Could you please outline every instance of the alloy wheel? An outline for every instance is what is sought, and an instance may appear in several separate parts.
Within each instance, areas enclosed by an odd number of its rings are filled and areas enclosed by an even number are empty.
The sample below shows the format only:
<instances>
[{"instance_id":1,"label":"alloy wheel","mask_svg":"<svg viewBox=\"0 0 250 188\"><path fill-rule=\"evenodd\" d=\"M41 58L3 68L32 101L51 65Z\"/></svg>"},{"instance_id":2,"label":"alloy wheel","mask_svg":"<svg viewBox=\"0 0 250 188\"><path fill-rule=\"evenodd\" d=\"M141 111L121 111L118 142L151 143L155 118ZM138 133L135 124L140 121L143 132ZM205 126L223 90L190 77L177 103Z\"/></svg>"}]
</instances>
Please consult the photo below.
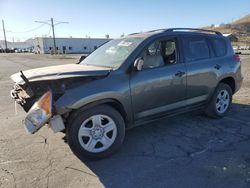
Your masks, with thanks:
<instances>
[{"instance_id":1,"label":"alloy wheel","mask_svg":"<svg viewBox=\"0 0 250 188\"><path fill-rule=\"evenodd\" d=\"M216 100L216 108L217 112L221 114L225 112L228 108L230 103L230 98L229 94L227 90L221 90L218 94Z\"/></svg>"},{"instance_id":2,"label":"alloy wheel","mask_svg":"<svg viewBox=\"0 0 250 188\"><path fill-rule=\"evenodd\" d=\"M111 117L101 114L97 114L99 115L94 115L85 120L81 125L78 132L78 138L81 146L87 151L95 153L104 151L108 149L114 142L116 138L117 134L117 127L114 121Z\"/></svg>"}]
</instances>

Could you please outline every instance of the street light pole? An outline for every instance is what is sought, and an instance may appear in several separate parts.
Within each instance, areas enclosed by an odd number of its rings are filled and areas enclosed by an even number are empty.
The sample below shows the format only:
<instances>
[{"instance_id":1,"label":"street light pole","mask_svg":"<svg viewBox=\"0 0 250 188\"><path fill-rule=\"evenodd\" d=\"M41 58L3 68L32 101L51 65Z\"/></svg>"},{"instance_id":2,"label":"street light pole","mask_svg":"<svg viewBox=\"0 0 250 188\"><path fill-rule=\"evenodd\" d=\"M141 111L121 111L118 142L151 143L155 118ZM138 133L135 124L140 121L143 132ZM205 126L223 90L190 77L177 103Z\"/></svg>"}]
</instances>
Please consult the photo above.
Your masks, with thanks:
<instances>
[{"instance_id":1,"label":"street light pole","mask_svg":"<svg viewBox=\"0 0 250 188\"><path fill-rule=\"evenodd\" d=\"M51 25L53 33L53 37L54 47L54 54L58 53L57 52L56 42L55 37L54 27L53 18L51 18Z\"/></svg>"},{"instance_id":2,"label":"street light pole","mask_svg":"<svg viewBox=\"0 0 250 188\"><path fill-rule=\"evenodd\" d=\"M49 25L52 27L53 36L54 50L54 54L58 53L57 52L56 42L55 35L54 26L59 25L57 24L67 23L69 22L58 22L54 24L53 18L52 17L49 24L49 21L34 21L37 23L41 23Z\"/></svg>"},{"instance_id":3,"label":"street light pole","mask_svg":"<svg viewBox=\"0 0 250 188\"><path fill-rule=\"evenodd\" d=\"M2 20L3 29L5 42L5 51L7 51L7 44L6 35L4 23L4 20Z\"/></svg>"}]
</instances>

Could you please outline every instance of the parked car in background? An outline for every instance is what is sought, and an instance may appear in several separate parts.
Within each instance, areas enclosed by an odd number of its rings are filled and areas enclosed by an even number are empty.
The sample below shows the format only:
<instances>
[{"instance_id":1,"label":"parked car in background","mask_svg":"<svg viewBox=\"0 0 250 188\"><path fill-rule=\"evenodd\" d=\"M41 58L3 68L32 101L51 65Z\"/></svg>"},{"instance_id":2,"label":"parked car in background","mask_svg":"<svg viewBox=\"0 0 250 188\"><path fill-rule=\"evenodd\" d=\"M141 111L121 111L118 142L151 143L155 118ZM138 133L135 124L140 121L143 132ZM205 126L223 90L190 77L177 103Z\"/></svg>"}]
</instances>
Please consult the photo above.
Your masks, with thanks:
<instances>
[{"instance_id":1,"label":"parked car in background","mask_svg":"<svg viewBox=\"0 0 250 188\"><path fill-rule=\"evenodd\" d=\"M23 51L19 48L16 48L15 51L15 53L21 53Z\"/></svg>"},{"instance_id":2,"label":"parked car in background","mask_svg":"<svg viewBox=\"0 0 250 188\"><path fill-rule=\"evenodd\" d=\"M241 54L241 51L240 51L238 46L233 46L233 51L234 49L235 54Z\"/></svg>"},{"instance_id":3,"label":"parked car in background","mask_svg":"<svg viewBox=\"0 0 250 188\"><path fill-rule=\"evenodd\" d=\"M24 121L24 125L29 133L34 133L47 123L56 132L65 132L69 146L75 155L81 159L88 158L97 159L109 156L120 148L123 142L126 129L164 117L194 110L203 110L209 116L215 118L221 118L227 113L231 105L232 97L241 87L242 79L240 57L234 53L230 41L219 32L208 30L184 28L172 28L174 29L157 30L141 33L136 33L117 39L112 40L96 50L78 64L61 65L28 70L14 74L10 77L15 83L11 95L28 113Z\"/></svg>"}]
</instances>

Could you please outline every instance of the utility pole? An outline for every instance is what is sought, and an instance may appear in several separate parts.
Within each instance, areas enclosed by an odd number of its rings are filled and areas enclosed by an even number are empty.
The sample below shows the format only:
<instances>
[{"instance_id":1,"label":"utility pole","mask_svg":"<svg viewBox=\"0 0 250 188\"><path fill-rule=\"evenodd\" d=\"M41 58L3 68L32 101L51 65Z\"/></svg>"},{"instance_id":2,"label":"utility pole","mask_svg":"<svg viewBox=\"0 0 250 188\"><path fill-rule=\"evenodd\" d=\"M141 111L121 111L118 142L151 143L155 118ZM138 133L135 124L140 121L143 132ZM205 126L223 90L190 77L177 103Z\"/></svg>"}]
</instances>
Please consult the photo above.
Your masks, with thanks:
<instances>
[{"instance_id":1,"label":"utility pole","mask_svg":"<svg viewBox=\"0 0 250 188\"><path fill-rule=\"evenodd\" d=\"M49 25L52 27L53 36L54 50L54 54L58 53L57 52L56 42L55 35L54 27L59 24L65 23L69 23L67 22L58 22L54 24L53 18L50 19L50 24L49 21L34 21L37 23L41 23Z\"/></svg>"},{"instance_id":2,"label":"utility pole","mask_svg":"<svg viewBox=\"0 0 250 188\"><path fill-rule=\"evenodd\" d=\"M4 20L2 20L3 29L5 42L5 53L7 50L7 44L6 35L4 23Z\"/></svg>"},{"instance_id":3,"label":"utility pole","mask_svg":"<svg viewBox=\"0 0 250 188\"><path fill-rule=\"evenodd\" d=\"M54 27L53 18L51 18L51 25L53 33L53 37L54 47L54 54L58 53L57 52L56 43L55 36Z\"/></svg>"}]
</instances>

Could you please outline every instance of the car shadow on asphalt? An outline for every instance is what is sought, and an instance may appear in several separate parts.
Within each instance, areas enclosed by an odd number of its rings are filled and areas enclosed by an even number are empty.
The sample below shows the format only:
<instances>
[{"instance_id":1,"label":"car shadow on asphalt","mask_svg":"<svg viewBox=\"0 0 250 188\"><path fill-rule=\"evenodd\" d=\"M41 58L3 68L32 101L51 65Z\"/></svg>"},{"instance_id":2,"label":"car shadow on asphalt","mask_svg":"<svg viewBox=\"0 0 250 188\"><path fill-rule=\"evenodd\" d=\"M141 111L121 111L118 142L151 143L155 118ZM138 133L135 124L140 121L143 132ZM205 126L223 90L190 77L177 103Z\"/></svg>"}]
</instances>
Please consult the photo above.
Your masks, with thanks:
<instances>
[{"instance_id":1,"label":"car shadow on asphalt","mask_svg":"<svg viewBox=\"0 0 250 188\"><path fill-rule=\"evenodd\" d=\"M230 111L227 116L221 119L210 119L203 115L198 115L194 113L168 118L146 125L135 128L126 132L126 136L124 144L119 152L105 159L94 161L83 161L89 168L100 180L105 187L206 187L217 187L222 183L224 187L236 187L242 177L240 175L228 174L224 175L212 168L213 165L222 166L227 164L228 156L233 156L235 160L242 160L245 155L250 156L249 148L239 148L237 143L250 140L250 105L238 104L233 103ZM225 177L227 181L225 184Z\"/></svg>"}]
</instances>

